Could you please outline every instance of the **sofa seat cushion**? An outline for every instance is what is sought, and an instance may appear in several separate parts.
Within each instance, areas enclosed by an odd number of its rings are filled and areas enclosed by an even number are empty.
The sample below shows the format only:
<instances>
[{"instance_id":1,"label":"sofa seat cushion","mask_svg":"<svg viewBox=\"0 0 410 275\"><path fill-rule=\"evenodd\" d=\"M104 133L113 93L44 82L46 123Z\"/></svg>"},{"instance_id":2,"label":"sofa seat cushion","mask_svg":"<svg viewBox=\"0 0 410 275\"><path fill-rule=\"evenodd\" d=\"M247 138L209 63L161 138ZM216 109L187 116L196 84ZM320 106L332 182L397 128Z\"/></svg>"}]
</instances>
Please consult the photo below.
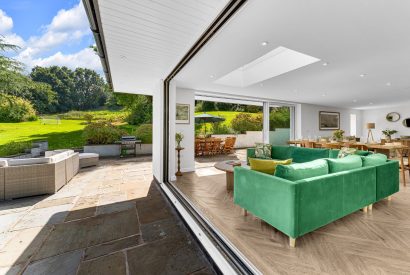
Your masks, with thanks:
<instances>
[{"instance_id":1,"label":"sofa seat cushion","mask_svg":"<svg viewBox=\"0 0 410 275\"><path fill-rule=\"evenodd\" d=\"M50 158L27 158L25 159L10 159L6 162L8 162L8 166L16 166L27 165L42 164L46 164L50 163Z\"/></svg>"},{"instance_id":2,"label":"sofa seat cushion","mask_svg":"<svg viewBox=\"0 0 410 275\"><path fill-rule=\"evenodd\" d=\"M295 147L292 151L291 157L295 163L302 163L311 161L324 158L328 158L329 156L329 149L308 148L299 147Z\"/></svg>"},{"instance_id":3,"label":"sofa seat cushion","mask_svg":"<svg viewBox=\"0 0 410 275\"><path fill-rule=\"evenodd\" d=\"M95 153L80 153L79 155L79 159L84 159L95 158L99 158L99 154Z\"/></svg>"},{"instance_id":4,"label":"sofa seat cushion","mask_svg":"<svg viewBox=\"0 0 410 275\"><path fill-rule=\"evenodd\" d=\"M255 145L255 157L261 159L271 159L271 155L272 145L269 144L257 143Z\"/></svg>"},{"instance_id":5,"label":"sofa seat cushion","mask_svg":"<svg viewBox=\"0 0 410 275\"><path fill-rule=\"evenodd\" d=\"M272 151L271 155L272 159L284 160L291 159L292 157L292 152L295 147L291 146L272 146Z\"/></svg>"},{"instance_id":6,"label":"sofa seat cushion","mask_svg":"<svg viewBox=\"0 0 410 275\"><path fill-rule=\"evenodd\" d=\"M249 160L251 169L256 171L268 174L273 175L275 172L277 165L281 164L282 165L288 165L292 163L292 159L284 160L272 160L266 159L250 158Z\"/></svg>"},{"instance_id":7,"label":"sofa seat cushion","mask_svg":"<svg viewBox=\"0 0 410 275\"><path fill-rule=\"evenodd\" d=\"M327 159L329 166L329 173L335 173L359 168L363 166L362 160L360 156L356 155L350 155L343 158L335 159Z\"/></svg>"},{"instance_id":8,"label":"sofa seat cushion","mask_svg":"<svg viewBox=\"0 0 410 275\"><path fill-rule=\"evenodd\" d=\"M68 158L70 156L65 152L60 152L60 153L53 155L49 157L51 162L52 163L56 163Z\"/></svg>"},{"instance_id":9,"label":"sofa seat cushion","mask_svg":"<svg viewBox=\"0 0 410 275\"><path fill-rule=\"evenodd\" d=\"M275 173L275 176L292 181L302 180L303 179L320 176L325 175L329 173L328 162L324 159L318 159L313 161L302 163L297 163L289 165L277 165Z\"/></svg>"},{"instance_id":10,"label":"sofa seat cushion","mask_svg":"<svg viewBox=\"0 0 410 275\"><path fill-rule=\"evenodd\" d=\"M372 154L368 156L362 156L363 165L364 167L381 165L386 163L387 161L387 156L383 154L377 153L376 154Z\"/></svg>"}]
</instances>

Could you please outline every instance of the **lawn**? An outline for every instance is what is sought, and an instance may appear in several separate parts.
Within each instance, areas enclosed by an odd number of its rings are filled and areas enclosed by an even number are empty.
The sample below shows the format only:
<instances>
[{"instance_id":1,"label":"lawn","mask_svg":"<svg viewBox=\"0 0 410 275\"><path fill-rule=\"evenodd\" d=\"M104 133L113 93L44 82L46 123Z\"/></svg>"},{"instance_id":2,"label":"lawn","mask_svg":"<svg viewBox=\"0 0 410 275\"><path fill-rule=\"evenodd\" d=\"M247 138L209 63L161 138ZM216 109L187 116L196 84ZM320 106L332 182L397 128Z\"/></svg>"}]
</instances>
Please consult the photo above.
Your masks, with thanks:
<instances>
[{"instance_id":1,"label":"lawn","mask_svg":"<svg viewBox=\"0 0 410 275\"><path fill-rule=\"evenodd\" d=\"M81 148L84 144L83 134L83 130L86 124L83 120L66 120L60 120L60 124L42 124L42 120L30 122L10 123L0 123L0 156L5 155L3 145L12 142L17 142L39 140L48 140L49 144L49 149ZM124 124L124 125L118 126L131 134L135 132L136 126ZM55 120L48 120L48 123L55 123Z\"/></svg>"},{"instance_id":2,"label":"lawn","mask_svg":"<svg viewBox=\"0 0 410 275\"><path fill-rule=\"evenodd\" d=\"M61 120L61 124L42 124L40 119L39 121L14 123L0 123L0 146L10 142L28 141L35 140L49 140L49 149L68 148L76 148L81 147L84 143L82 137L82 133L85 126L84 122L80 120Z\"/></svg>"}]
</instances>

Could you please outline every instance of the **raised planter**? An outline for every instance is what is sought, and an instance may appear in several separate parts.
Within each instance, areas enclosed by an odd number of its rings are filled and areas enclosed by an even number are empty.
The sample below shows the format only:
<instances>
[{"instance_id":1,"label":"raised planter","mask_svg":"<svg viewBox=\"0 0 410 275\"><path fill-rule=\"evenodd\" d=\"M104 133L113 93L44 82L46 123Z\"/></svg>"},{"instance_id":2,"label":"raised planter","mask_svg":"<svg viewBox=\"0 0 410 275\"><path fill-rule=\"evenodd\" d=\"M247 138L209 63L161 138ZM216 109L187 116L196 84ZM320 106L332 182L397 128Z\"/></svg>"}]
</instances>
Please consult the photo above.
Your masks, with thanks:
<instances>
[{"instance_id":1,"label":"raised planter","mask_svg":"<svg viewBox=\"0 0 410 275\"><path fill-rule=\"evenodd\" d=\"M99 156L103 157L107 157L120 156L120 145L118 144L109 144L107 145L85 145L84 148L84 152L87 153L95 153L99 154Z\"/></svg>"},{"instance_id":2,"label":"raised planter","mask_svg":"<svg viewBox=\"0 0 410 275\"><path fill-rule=\"evenodd\" d=\"M102 157L113 157L120 156L121 152L120 145L118 144L111 144L107 145L85 145L84 148L84 153L96 153L98 154ZM136 154L139 155L151 155L152 153L152 144L142 144L141 147L138 144L136 147Z\"/></svg>"}]
</instances>

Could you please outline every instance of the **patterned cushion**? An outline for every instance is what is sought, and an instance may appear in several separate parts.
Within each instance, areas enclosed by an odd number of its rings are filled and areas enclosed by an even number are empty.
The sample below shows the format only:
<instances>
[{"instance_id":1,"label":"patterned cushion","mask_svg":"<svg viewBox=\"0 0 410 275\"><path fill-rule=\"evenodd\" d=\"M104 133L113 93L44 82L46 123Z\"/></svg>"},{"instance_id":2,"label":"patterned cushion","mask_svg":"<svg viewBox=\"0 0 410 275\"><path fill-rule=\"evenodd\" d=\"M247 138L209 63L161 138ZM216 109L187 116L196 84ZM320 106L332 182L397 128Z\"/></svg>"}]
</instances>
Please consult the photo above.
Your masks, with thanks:
<instances>
[{"instance_id":1,"label":"patterned cushion","mask_svg":"<svg viewBox=\"0 0 410 275\"><path fill-rule=\"evenodd\" d=\"M338 154L338 158L343 158L349 155L353 155L356 154L357 150L358 149L354 148L342 147Z\"/></svg>"},{"instance_id":2,"label":"patterned cushion","mask_svg":"<svg viewBox=\"0 0 410 275\"><path fill-rule=\"evenodd\" d=\"M272 145L269 144L257 143L255 145L255 156L256 158L265 159L271 159L271 157Z\"/></svg>"}]
</instances>

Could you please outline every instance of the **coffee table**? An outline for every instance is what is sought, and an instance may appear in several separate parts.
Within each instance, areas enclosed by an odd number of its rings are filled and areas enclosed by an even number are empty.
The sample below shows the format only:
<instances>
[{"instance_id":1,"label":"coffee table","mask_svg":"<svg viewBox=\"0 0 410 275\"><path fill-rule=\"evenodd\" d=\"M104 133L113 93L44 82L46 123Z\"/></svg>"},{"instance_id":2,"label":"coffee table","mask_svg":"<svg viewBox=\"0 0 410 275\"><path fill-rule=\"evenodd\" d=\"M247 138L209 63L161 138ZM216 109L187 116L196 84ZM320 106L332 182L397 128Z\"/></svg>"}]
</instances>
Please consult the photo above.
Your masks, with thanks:
<instances>
[{"instance_id":1,"label":"coffee table","mask_svg":"<svg viewBox=\"0 0 410 275\"><path fill-rule=\"evenodd\" d=\"M219 162L214 165L215 168L219 170L227 172L226 173L226 187L227 191L233 191L234 181L234 167L236 167L232 164L240 162L241 166L244 167L248 167L246 161L230 160L225 161Z\"/></svg>"}]
</instances>

